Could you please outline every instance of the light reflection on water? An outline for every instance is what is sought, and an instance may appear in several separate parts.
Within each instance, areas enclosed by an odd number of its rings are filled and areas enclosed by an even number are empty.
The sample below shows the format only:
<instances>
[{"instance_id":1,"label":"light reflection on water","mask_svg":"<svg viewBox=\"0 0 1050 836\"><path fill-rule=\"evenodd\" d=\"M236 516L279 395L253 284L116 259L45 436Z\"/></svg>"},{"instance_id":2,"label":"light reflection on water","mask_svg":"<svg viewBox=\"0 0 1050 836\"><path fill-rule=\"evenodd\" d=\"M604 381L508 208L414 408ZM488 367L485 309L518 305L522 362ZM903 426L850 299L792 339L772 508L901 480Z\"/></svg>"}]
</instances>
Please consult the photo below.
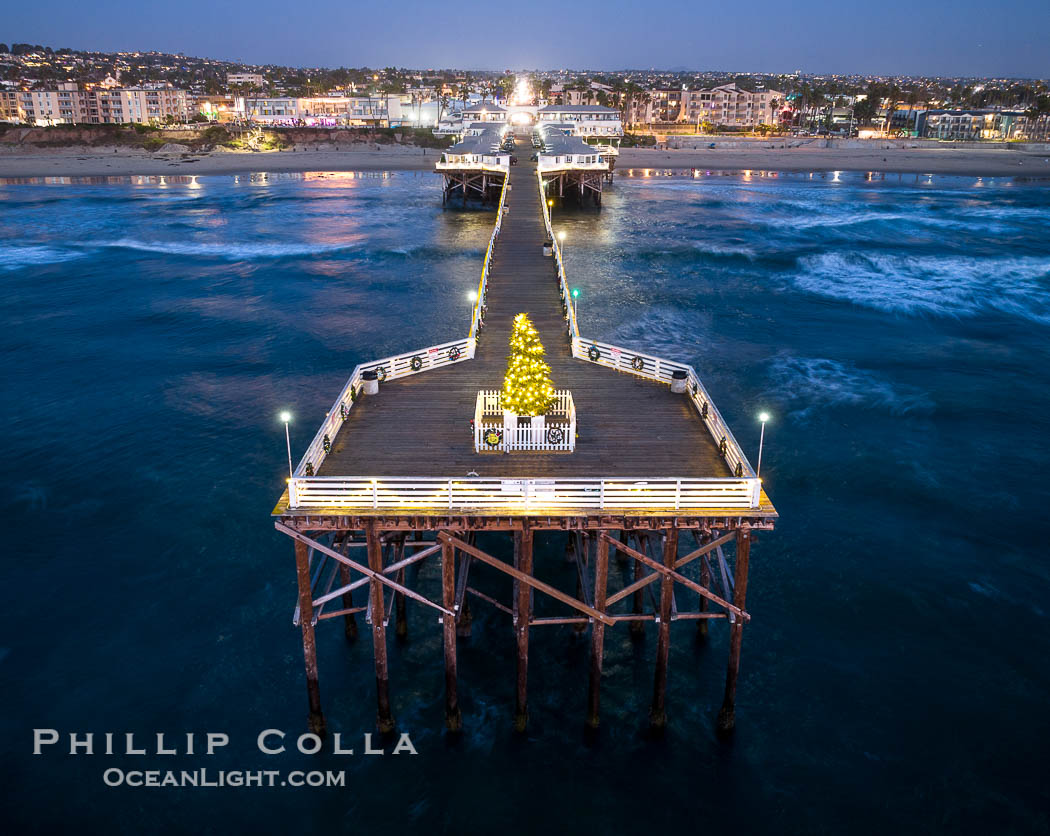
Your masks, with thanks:
<instances>
[{"instance_id":1,"label":"light reflection on water","mask_svg":"<svg viewBox=\"0 0 1050 836\"><path fill-rule=\"evenodd\" d=\"M4 285L0 391L9 407L2 488L16 524L8 534L2 614L7 788L38 829L75 809L81 822L112 822L117 805L126 829L174 830L206 817L211 827L291 829L308 806L313 819L372 825L399 820L466 832L505 809L508 787L546 802L518 810L508 832L548 830L553 816L625 832L653 824L647 798L659 798L664 824L768 830L881 832L905 819L943 828L1028 830L1043 820L1040 742L1049 738L1044 504L1049 410L1050 190L996 180L752 173L696 177L618 175L599 213L554 208L585 333L695 364L742 444L754 452L759 409L771 410L762 471L783 520L755 545L736 741L722 746L711 733L724 676L724 634L698 646L688 624L674 624L667 740L654 743L643 732L652 679L653 634L638 646L621 630L608 631L602 741L591 747L581 737L588 641L564 630L533 631L529 740L512 738L514 637L503 615L481 605L458 657L466 736L452 745L443 740L441 639L430 615L410 607L410 643L390 642L393 708L422 755L405 761L291 757L277 767L349 769L351 792L247 794L102 794L97 760L28 757L28 729L229 732L232 751L212 762L173 757L178 768L277 768L254 751L262 727L300 731L306 714L298 633L290 625L294 580L289 546L266 516L282 485L283 431L274 415L292 408L294 447L303 449L349 370L360 360L443 341L464 331L492 214L443 211L434 175L263 175L0 185L0 280ZM374 724L370 642L347 648L339 628L319 630L322 695L331 728L357 736ZM546 579L572 586L559 542L542 538L538 564ZM383 806L393 785L411 788L409 810ZM471 573L489 594L507 594L496 580ZM425 425L390 429L419 436ZM436 584L434 566L418 582Z\"/></svg>"}]
</instances>

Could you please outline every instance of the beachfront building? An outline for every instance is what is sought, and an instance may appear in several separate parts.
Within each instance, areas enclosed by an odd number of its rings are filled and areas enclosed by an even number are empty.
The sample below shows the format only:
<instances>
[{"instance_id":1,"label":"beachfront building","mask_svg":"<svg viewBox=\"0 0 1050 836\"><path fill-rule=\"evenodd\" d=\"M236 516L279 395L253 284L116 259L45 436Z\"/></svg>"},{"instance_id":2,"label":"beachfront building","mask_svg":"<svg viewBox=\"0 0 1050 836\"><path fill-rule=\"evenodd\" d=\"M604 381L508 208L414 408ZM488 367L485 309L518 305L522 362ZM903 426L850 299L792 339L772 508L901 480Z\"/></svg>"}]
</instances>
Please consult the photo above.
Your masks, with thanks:
<instances>
[{"instance_id":1,"label":"beachfront building","mask_svg":"<svg viewBox=\"0 0 1050 836\"><path fill-rule=\"evenodd\" d=\"M548 105L538 110L536 119L539 125L555 124L570 129L573 135L581 137L622 137L624 132L620 114L617 110L597 105Z\"/></svg>"},{"instance_id":2,"label":"beachfront building","mask_svg":"<svg viewBox=\"0 0 1050 836\"><path fill-rule=\"evenodd\" d=\"M188 121L189 114L186 91L163 87L110 88L94 90L81 90L76 83L62 83L54 90L19 91L17 95L21 120L41 126L64 124L154 124Z\"/></svg>"},{"instance_id":3,"label":"beachfront building","mask_svg":"<svg viewBox=\"0 0 1050 836\"><path fill-rule=\"evenodd\" d=\"M749 91L741 89L734 83L696 90L683 90L679 121L695 123L706 122L716 126L731 128L753 128L762 124L772 125L777 122L780 109L785 100L784 94L770 90Z\"/></svg>"},{"instance_id":4,"label":"beachfront building","mask_svg":"<svg viewBox=\"0 0 1050 836\"><path fill-rule=\"evenodd\" d=\"M462 112L464 123L481 122L505 122L507 118L507 112L505 108L492 101L482 101L465 107Z\"/></svg>"},{"instance_id":5,"label":"beachfront building","mask_svg":"<svg viewBox=\"0 0 1050 836\"><path fill-rule=\"evenodd\" d=\"M589 145L579 136L562 129L560 124L540 124L535 132L539 148L537 155L537 169L542 179L547 195L552 199L556 196L559 200L571 195L582 203L585 197L590 197L596 205L600 205L603 181L610 175L612 164L609 155L601 148Z\"/></svg>"},{"instance_id":6,"label":"beachfront building","mask_svg":"<svg viewBox=\"0 0 1050 836\"><path fill-rule=\"evenodd\" d=\"M917 113L915 117L915 133L920 137L943 140L1045 140L1050 134L1050 113L1033 118L1023 111L992 110L988 109L956 110L933 109Z\"/></svg>"},{"instance_id":7,"label":"beachfront building","mask_svg":"<svg viewBox=\"0 0 1050 836\"><path fill-rule=\"evenodd\" d=\"M479 197L483 203L499 199L505 180L509 173L511 154L502 147L507 125L490 122L476 122L470 125L461 141L446 150L435 165L435 170L443 176L443 203L451 199L457 193L465 205L468 197Z\"/></svg>"},{"instance_id":8,"label":"beachfront building","mask_svg":"<svg viewBox=\"0 0 1050 836\"><path fill-rule=\"evenodd\" d=\"M4 90L0 89L0 121L9 122L21 122L25 120L19 102L19 96L18 91L12 90Z\"/></svg>"},{"instance_id":9,"label":"beachfront building","mask_svg":"<svg viewBox=\"0 0 1050 836\"><path fill-rule=\"evenodd\" d=\"M396 95L376 96L257 97L236 97L235 102L235 111L240 118L269 125L334 127L388 127L402 125L401 99Z\"/></svg>"}]
</instances>

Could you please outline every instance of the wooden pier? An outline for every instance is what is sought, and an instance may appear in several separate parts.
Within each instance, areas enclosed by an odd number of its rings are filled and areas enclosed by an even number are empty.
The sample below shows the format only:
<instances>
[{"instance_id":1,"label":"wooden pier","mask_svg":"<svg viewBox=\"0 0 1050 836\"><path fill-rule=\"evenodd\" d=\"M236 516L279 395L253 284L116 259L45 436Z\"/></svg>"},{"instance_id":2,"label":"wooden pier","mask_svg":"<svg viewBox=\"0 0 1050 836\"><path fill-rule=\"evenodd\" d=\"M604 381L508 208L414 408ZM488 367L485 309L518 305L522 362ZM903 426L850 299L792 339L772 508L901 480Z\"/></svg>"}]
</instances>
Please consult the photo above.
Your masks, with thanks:
<instances>
[{"instance_id":1,"label":"wooden pier","mask_svg":"<svg viewBox=\"0 0 1050 836\"><path fill-rule=\"evenodd\" d=\"M392 606L398 635L407 630L406 606L425 606L439 614L444 641L447 725L457 731L462 723L457 687L457 638L470 630L470 601L506 614L518 646L513 693L516 728L526 728L529 630L540 625L592 631L586 724L598 726L605 631L622 625L638 634L651 623L658 633L650 723L658 729L666 723L666 689L672 621L695 621L702 637L711 621L727 621L730 637L725 694L717 719L719 731L732 730L743 627L749 622L746 595L750 549L758 530L771 530L777 515L749 463L692 367L581 336L572 307L560 252L550 224L543 176L524 152L506 176L467 337L355 367L273 511L277 529L294 540L299 593L294 618L302 632L312 730L324 732L314 631L322 621L342 618L347 639L357 638L359 614L371 628L376 671L377 722L383 732L394 728L386 653L386 628ZM478 392L500 388L512 317L527 311L545 343L556 387L571 391L579 421L575 452L477 453L471 423ZM534 545L541 540L565 553L577 567L575 589L569 593L541 579L550 573ZM468 582L477 572L500 572L512 580L511 599L500 602ZM432 558L440 564L440 581L408 583L406 569ZM609 572L610 556L634 563L633 582L616 589ZM479 548L480 532L510 534L513 560L496 557L490 534ZM535 616L536 592L558 603L560 615ZM353 595L367 587L367 601Z\"/></svg>"}]
</instances>

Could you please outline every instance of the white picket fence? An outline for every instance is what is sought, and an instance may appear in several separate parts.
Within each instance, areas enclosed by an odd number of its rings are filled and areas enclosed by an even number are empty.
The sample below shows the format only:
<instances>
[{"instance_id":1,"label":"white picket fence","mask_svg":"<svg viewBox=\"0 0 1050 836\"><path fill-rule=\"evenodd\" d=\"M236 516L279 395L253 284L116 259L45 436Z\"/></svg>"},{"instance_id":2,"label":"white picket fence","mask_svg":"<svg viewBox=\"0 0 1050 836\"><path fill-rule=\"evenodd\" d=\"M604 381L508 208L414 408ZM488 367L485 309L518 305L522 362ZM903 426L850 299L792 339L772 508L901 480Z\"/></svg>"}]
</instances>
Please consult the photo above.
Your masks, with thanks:
<instances>
[{"instance_id":1,"label":"white picket fence","mask_svg":"<svg viewBox=\"0 0 1050 836\"><path fill-rule=\"evenodd\" d=\"M458 511L524 512L608 510L631 511L661 510L688 511L718 510L741 511L758 507L760 486L758 479L726 479L622 478L510 479L471 477L448 479L421 477L375 478L316 477L292 480L290 508L317 508L326 512L365 508L401 512L449 510Z\"/></svg>"},{"instance_id":2,"label":"white picket fence","mask_svg":"<svg viewBox=\"0 0 1050 836\"><path fill-rule=\"evenodd\" d=\"M576 428L576 411L570 391L562 390L555 391L556 401L543 419L542 425L518 425L516 416L509 426L503 416L501 390L482 390L477 394L474 423L474 452L501 452L524 451L572 452L575 448Z\"/></svg>"}]
</instances>

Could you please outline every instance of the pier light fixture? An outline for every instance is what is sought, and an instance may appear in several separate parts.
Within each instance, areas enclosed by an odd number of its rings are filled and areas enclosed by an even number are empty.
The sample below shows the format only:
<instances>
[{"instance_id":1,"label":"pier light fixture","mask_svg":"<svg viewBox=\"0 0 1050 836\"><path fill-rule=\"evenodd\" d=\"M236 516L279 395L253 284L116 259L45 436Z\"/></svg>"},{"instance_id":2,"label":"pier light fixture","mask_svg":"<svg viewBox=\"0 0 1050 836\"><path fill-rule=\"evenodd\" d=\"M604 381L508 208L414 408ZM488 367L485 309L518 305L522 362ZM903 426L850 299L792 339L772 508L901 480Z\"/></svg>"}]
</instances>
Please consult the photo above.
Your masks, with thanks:
<instances>
[{"instance_id":1,"label":"pier light fixture","mask_svg":"<svg viewBox=\"0 0 1050 836\"><path fill-rule=\"evenodd\" d=\"M290 436L289 425L292 419L292 415L289 411L285 410L280 412L279 417L280 421L284 423L286 432L286 441L289 472L289 477L292 478L293 476L292 458L290 444Z\"/></svg>"},{"instance_id":2,"label":"pier light fixture","mask_svg":"<svg viewBox=\"0 0 1050 836\"><path fill-rule=\"evenodd\" d=\"M764 435L766 423L770 420L770 414L765 411L759 412L758 419L761 423L760 442L757 465L756 472L756 476L760 476L764 441Z\"/></svg>"},{"instance_id":3,"label":"pier light fixture","mask_svg":"<svg viewBox=\"0 0 1050 836\"><path fill-rule=\"evenodd\" d=\"M477 301L478 297L477 291L472 290L467 294L469 302L473 303Z\"/></svg>"},{"instance_id":4,"label":"pier light fixture","mask_svg":"<svg viewBox=\"0 0 1050 836\"><path fill-rule=\"evenodd\" d=\"M574 317L578 319L578 306L579 288L572 288L571 294L573 299Z\"/></svg>"}]
</instances>

